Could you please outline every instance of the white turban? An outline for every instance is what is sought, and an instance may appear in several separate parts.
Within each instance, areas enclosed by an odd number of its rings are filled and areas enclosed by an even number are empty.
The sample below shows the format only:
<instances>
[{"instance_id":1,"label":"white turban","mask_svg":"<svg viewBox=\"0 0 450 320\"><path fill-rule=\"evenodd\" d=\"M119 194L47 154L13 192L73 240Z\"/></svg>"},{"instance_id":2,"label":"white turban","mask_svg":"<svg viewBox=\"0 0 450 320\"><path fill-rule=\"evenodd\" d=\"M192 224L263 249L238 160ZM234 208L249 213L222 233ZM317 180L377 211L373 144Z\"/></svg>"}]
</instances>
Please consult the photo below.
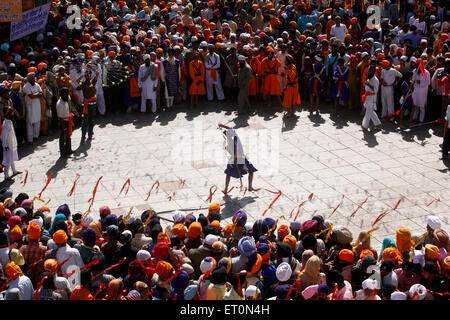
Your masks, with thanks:
<instances>
[{"instance_id":1,"label":"white turban","mask_svg":"<svg viewBox=\"0 0 450 320\"><path fill-rule=\"evenodd\" d=\"M148 54L147 54L143 55L143 57L144 61L148 59L150 59L150 55Z\"/></svg>"},{"instance_id":2,"label":"white turban","mask_svg":"<svg viewBox=\"0 0 450 320\"><path fill-rule=\"evenodd\" d=\"M431 215L427 217L427 224L430 228L434 230L436 229L440 229L441 227L441 222L439 218L439 217Z\"/></svg>"},{"instance_id":3,"label":"white turban","mask_svg":"<svg viewBox=\"0 0 450 320\"><path fill-rule=\"evenodd\" d=\"M151 255L149 251L147 250L139 250L136 255L136 258L141 261L145 261L151 258Z\"/></svg>"},{"instance_id":4,"label":"white turban","mask_svg":"<svg viewBox=\"0 0 450 320\"><path fill-rule=\"evenodd\" d=\"M402 292L397 291L392 293L390 299L393 300L407 300L407 296L406 294Z\"/></svg>"},{"instance_id":5,"label":"white turban","mask_svg":"<svg viewBox=\"0 0 450 320\"><path fill-rule=\"evenodd\" d=\"M248 286L245 292L245 296L248 297L253 297L258 293L260 292L258 288L256 286L252 285L251 285L249 286Z\"/></svg>"},{"instance_id":6,"label":"white turban","mask_svg":"<svg viewBox=\"0 0 450 320\"><path fill-rule=\"evenodd\" d=\"M426 287L420 284L415 284L411 286L409 292L410 298L413 300L422 300L426 297L427 293Z\"/></svg>"},{"instance_id":7,"label":"white turban","mask_svg":"<svg viewBox=\"0 0 450 320\"><path fill-rule=\"evenodd\" d=\"M87 216L84 220L82 224L82 226L87 228L94 220L93 219L91 216Z\"/></svg>"},{"instance_id":8,"label":"white turban","mask_svg":"<svg viewBox=\"0 0 450 320\"><path fill-rule=\"evenodd\" d=\"M276 272L276 276L279 281L284 282L289 280L292 274L292 270L290 265L288 263L284 262L282 262L277 268Z\"/></svg>"},{"instance_id":9,"label":"white turban","mask_svg":"<svg viewBox=\"0 0 450 320\"><path fill-rule=\"evenodd\" d=\"M184 223L186 216L184 212L178 210L174 210L176 211L173 211L172 215L174 223Z\"/></svg>"},{"instance_id":10,"label":"white turban","mask_svg":"<svg viewBox=\"0 0 450 320\"><path fill-rule=\"evenodd\" d=\"M377 281L374 279L369 279L371 278L364 280L362 283L362 288L365 289L375 290L377 287Z\"/></svg>"}]
</instances>

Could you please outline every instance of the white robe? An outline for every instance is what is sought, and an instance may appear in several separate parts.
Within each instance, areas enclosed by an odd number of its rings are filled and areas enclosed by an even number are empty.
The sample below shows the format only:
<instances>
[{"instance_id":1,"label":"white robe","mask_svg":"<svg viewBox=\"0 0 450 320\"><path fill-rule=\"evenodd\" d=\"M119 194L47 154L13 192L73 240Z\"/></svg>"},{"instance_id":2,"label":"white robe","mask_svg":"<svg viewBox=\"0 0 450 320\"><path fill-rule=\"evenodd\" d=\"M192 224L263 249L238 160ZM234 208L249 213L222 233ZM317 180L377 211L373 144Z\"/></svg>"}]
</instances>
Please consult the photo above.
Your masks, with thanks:
<instances>
[{"instance_id":1,"label":"white robe","mask_svg":"<svg viewBox=\"0 0 450 320\"><path fill-rule=\"evenodd\" d=\"M30 94L36 93L37 92L41 92L42 94L42 90L40 86L36 83L32 86L28 81L24 86L24 92L26 95L25 99L26 111L26 122L32 124L37 123L41 121L41 103L39 98L35 98L33 99L27 96Z\"/></svg>"},{"instance_id":2,"label":"white robe","mask_svg":"<svg viewBox=\"0 0 450 320\"><path fill-rule=\"evenodd\" d=\"M149 67L148 67L144 64L141 65L139 69L138 84L139 88L141 88L141 93L142 99L155 99L156 97L156 91L153 89L157 87L158 81L156 80L152 80L150 74L148 77L145 81L142 81L142 77L144 76L147 71L147 69L151 67L152 61Z\"/></svg>"},{"instance_id":3,"label":"white robe","mask_svg":"<svg viewBox=\"0 0 450 320\"><path fill-rule=\"evenodd\" d=\"M427 100L428 87L431 83L431 79L430 74L428 70L425 70L427 77L425 77L419 69L417 69L413 71L414 89L412 94L412 98L415 106L424 107L425 107ZM417 81L420 81L420 84L417 83Z\"/></svg>"},{"instance_id":4,"label":"white robe","mask_svg":"<svg viewBox=\"0 0 450 320\"><path fill-rule=\"evenodd\" d=\"M1 137L3 149L3 157L2 166L8 167L16 161L18 161L17 145L17 141L12 121L6 118L3 123L3 129L2 127ZM8 148L8 150L5 149Z\"/></svg>"},{"instance_id":5,"label":"white robe","mask_svg":"<svg viewBox=\"0 0 450 320\"><path fill-rule=\"evenodd\" d=\"M83 105L84 103L84 98L83 93L81 89L81 87L78 86L76 82L80 77L84 75L84 68L82 68L80 72L79 72L74 68L70 70L70 72L69 76L72 82L73 87L75 88L79 87L80 88L79 90L75 90L74 88L74 93L77 95L78 99L77 103Z\"/></svg>"}]
</instances>

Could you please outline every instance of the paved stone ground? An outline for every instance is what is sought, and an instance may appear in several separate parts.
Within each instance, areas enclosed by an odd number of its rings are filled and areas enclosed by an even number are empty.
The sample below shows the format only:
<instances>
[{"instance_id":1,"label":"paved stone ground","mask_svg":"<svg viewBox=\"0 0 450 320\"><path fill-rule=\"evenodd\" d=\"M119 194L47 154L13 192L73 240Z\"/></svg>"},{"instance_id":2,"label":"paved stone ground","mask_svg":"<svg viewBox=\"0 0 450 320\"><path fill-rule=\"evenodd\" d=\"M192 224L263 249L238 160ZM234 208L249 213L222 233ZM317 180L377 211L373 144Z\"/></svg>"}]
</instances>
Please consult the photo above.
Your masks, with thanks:
<instances>
[{"instance_id":1,"label":"paved stone ground","mask_svg":"<svg viewBox=\"0 0 450 320\"><path fill-rule=\"evenodd\" d=\"M230 103L216 102L193 110L178 106L176 113L162 113L156 117L150 114L113 114L96 120L95 137L91 144L79 145L81 131L76 129L72 137L73 148L78 154L66 160L59 159L57 135L39 139L34 148L27 146L20 151L17 169L30 171L26 185L22 186L24 174L18 176L12 186L16 193L23 191L33 196L41 192L49 173L53 172L53 178L41 198L52 200L48 205L53 210L61 203L68 203L73 211L86 212L97 179L102 176L91 215L97 216L100 205L109 205L116 214L127 214L131 206L137 216L151 205L163 218L171 219L171 210L183 208L195 208L196 213L207 213L209 190L214 184L218 187L212 199L222 203L224 223L229 223L234 212L241 206L249 214L249 222L259 219L276 195L264 190L282 191L282 195L265 216L275 218L285 215L280 223L288 223L290 212L313 192L314 197L303 205L298 220L303 221L318 213L328 218L338 204L343 201L330 219L335 224L347 226L356 238L361 230L369 230L373 222L382 211L393 208L400 198L401 202L396 212L391 210L377 225L380 229L374 233L372 243L379 250L384 236L395 236L395 229L401 226L409 227L413 233L425 233L426 215L435 214L441 218L445 230L450 231L450 183L449 164L439 160L443 126L431 125L400 131L390 122L383 122L383 130L363 133L360 126L362 117L358 113L341 109L339 117L330 116L331 106L327 105L320 116L311 115L305 111L298 112L295 118L283 120L280 106L276 111L258 106L258 112L248 117L236 116ZM225 157L221 132L216 129L219 121L238 128L239 134L270 132L278 143L276 157L269 160L262 156L264 149L250 155L252 148L243 146L251 161L259 170L255 175L254 186L264 188L257 192L245 192L236 187L227 199L223 200ZM81 175L73 197L67 197L77 173ZM127 195L119 192L128 177L132 183ZM158 179L160 187L145 201L151 186ZM205 151L203 158L195 158L193 150L200 146ZM174 150L185 150L184 164L174 154ZM348 216L369 196L367 201L352 218ZM203 135L194 132L200 126L205 131ZM239 180L233 179L230 186L239 186ZM211 138L217 141L194 144ZM426 207L436 196L441 199ZM258 140L258 148L265 144Z\"/></svg>"}]
</instances>

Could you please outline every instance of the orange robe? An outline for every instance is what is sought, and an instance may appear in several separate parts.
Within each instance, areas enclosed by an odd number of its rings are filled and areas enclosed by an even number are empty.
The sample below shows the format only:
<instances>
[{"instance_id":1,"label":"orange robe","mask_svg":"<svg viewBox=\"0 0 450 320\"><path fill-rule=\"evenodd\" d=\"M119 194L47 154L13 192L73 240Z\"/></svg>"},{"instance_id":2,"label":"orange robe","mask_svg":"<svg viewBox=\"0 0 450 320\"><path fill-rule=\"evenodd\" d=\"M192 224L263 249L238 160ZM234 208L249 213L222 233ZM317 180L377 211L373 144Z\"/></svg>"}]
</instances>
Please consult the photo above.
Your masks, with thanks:
<instances>
[{"instance_id":1,"label":"orange robe","mask_svg":"<svg viewBox=\"0 0 450 320\"><path fill-rule=\"evenodd\" d=\"M205 78L205 72L204 63L200 60L194 60L190 62L189 67L189 73L193 81L190 87L189 92L190 95L205 95L206 91L204 82ZM200 81L200 85L196 83Z\"/></svg>"},{"instance_id":2,"label":"orange robe","mask_svg":"<svg viewBox=\"0 0 450 320\"><path fill-rule=\"evenodd\" d=\"M252 69L253 72L248 91L248 95L253 95L251 96L257 95L260 91L259 80L257 77L261 75L261 64L259 60L255 57L253 57L252 60L247 60L248 63Z\"/></svg>"},{"instance_id":3,"label":"orange robe","mask_svg":"<svg viewBox=\"0 0 450 320\"><path fill-rule=\"evenodd\" d=\"M264 78L261 90L262 93L268 95L274 95L281 96L281 89L280 84L278 80L278 69L281 65L280 61L275 57L270 60L267 57L263 59L261 65L262 73Z\"/></svg>"},{"instance_id":4,"label":"orange robe","mask_svg":"<svg viewBox=\"0 0 450 320\"><path fill-rule=\"evenodd\" d=\"M298 74L295 65L291 64L285 71L286 75L287 85L284 94L283 107L290 109L295 105L301 104L301 101L299 93L298 84Z\"/></svg>"}]
</instances>

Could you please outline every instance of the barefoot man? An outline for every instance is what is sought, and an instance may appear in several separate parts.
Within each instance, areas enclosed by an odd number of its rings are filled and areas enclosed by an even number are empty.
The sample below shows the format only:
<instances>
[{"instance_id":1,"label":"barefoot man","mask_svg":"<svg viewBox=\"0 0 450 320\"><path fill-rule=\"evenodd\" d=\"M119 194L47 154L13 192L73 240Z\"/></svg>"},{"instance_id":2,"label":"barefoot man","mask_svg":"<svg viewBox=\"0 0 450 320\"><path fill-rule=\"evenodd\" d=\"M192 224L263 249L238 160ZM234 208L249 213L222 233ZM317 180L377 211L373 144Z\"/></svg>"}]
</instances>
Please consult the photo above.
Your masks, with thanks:
<instances>
[{"instance_id":1,"label":"barefoot man","mask_svg":"<svg viewBox=\"0 0 450 320\"><path fill-rule=\"evenodd\" d=\"M257 170L247 159L243 151L242 144L235 130L225 125L219 123L218 127L226 129L223 133L226 135L227 143L226 149L231 155L225 171L226 176L225 185L223 192L226 196L231 177L239 178L242 186L242 176L248 173L248 191L253 191L255 190L252 185L253 177L254 174Z\"/></svg>"}]
</instances>

